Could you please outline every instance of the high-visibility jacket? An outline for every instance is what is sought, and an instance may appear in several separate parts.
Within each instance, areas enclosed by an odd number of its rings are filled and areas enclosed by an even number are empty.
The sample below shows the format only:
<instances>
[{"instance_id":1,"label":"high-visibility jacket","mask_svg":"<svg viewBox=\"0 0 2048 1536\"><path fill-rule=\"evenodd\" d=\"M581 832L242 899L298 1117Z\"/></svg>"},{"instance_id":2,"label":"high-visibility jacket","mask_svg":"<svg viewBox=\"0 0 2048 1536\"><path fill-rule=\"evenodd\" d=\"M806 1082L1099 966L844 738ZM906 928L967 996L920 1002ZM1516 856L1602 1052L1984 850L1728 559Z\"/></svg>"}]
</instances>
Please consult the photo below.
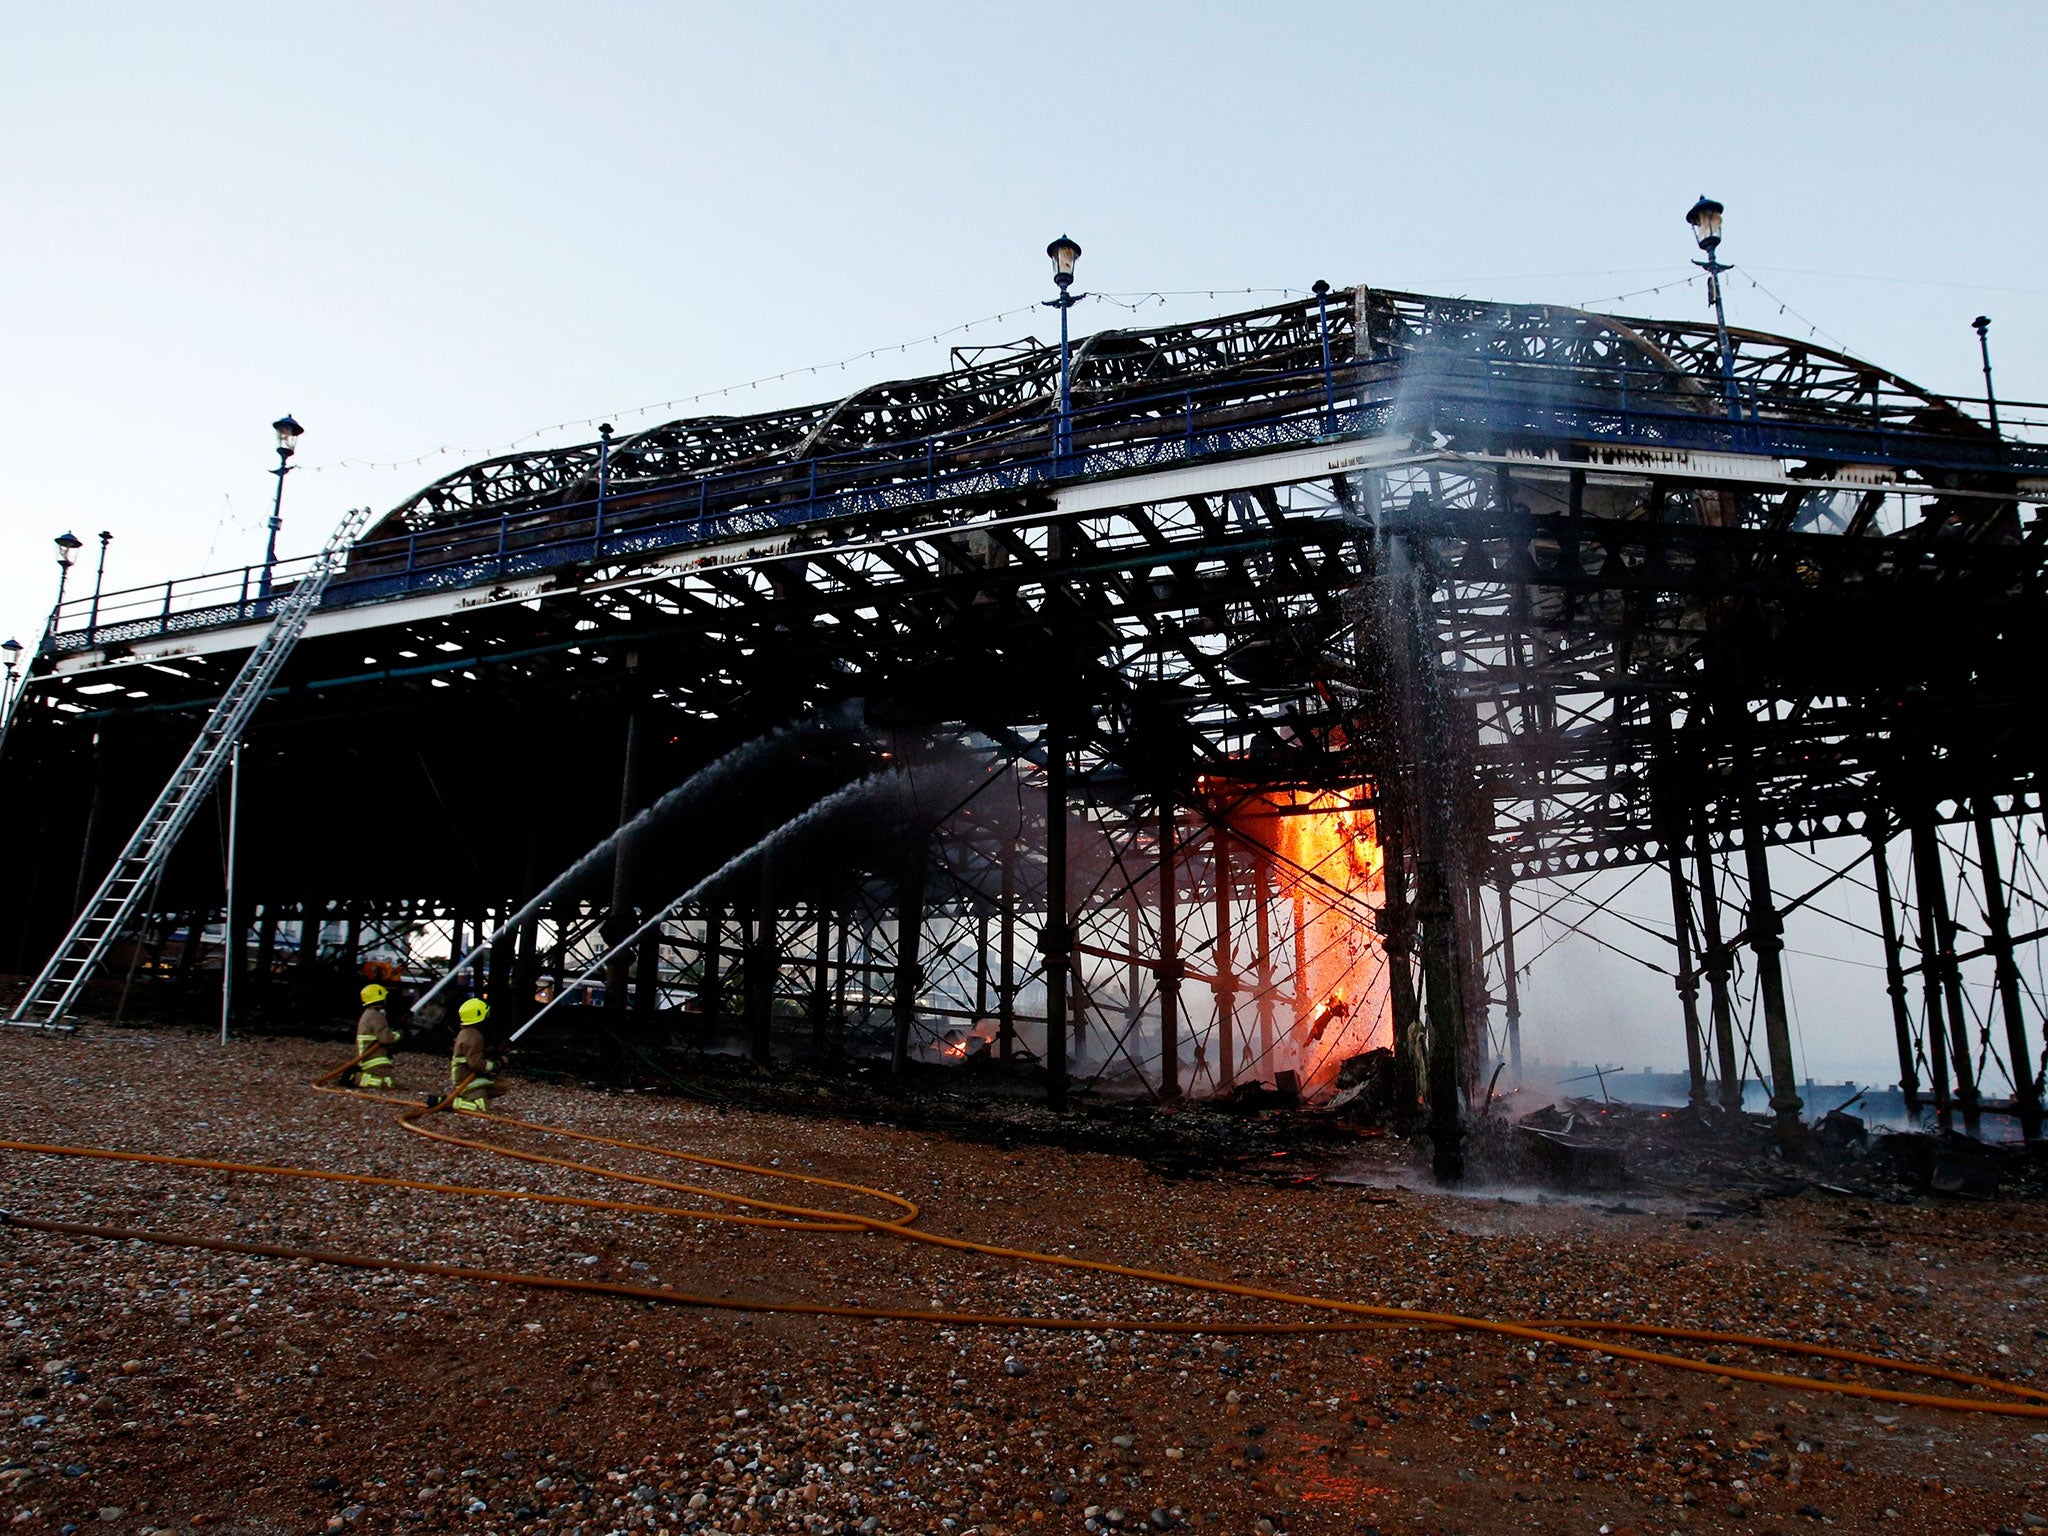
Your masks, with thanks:
<instances>
[{"instance_id":1,"label":"high-visibility jacket","mask_svg":"<svg viewBox=\"0 0 2048 1536\"><path fill-rule=\"evenodd\" d=\"M457 1109L484 1109L489 1095L495 1090L495 1079L498 1063L489 1056L482 1032L470 1024L459 1029L455 1040L450 1066L451 1085L461 1085L467 1077L470 1081L452 1106Z\"/></svg>"},{"instance_id":2,"label":"high-visibility jacket","mask_svg":"<svg viewBox=\"0 0 2048 1536\"><path fill-rule=\"evenodd\" d=\"M392 1058L391 1048L401 1037L400 1032L392 1028L384 1011L373 1004L365 1008L358 1020L356 1039L360 1060L358 1066L358 1081L362 1086L391 1087Z\"/></svg>"}]
</instances>

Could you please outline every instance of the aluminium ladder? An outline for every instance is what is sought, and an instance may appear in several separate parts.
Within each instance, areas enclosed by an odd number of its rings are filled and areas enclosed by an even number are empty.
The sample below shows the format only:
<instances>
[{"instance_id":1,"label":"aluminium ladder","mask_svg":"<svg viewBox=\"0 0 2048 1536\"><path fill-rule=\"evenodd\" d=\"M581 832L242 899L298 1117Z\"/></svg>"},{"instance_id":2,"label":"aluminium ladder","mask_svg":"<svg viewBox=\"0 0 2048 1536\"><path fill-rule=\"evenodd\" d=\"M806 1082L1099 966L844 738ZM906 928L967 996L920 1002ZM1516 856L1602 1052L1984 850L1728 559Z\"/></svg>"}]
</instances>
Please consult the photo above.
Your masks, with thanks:
<instances>
[{"instance_id":1,"label":"aluminium ladder","mask_svg":"<svg viewBox=\"0 0 2048 1536\"><path fill-rule=\"evenodd\" d=\"M232 757L253 714L289 658L349 548L371 517L370 508L351 510L304 575L275 603L272 622L210 713L200 733L59 946L5 1023L31 1027L70 1028L60 1023L96 967L154 885L186 827Z\"/></svg>"}]
</instances>

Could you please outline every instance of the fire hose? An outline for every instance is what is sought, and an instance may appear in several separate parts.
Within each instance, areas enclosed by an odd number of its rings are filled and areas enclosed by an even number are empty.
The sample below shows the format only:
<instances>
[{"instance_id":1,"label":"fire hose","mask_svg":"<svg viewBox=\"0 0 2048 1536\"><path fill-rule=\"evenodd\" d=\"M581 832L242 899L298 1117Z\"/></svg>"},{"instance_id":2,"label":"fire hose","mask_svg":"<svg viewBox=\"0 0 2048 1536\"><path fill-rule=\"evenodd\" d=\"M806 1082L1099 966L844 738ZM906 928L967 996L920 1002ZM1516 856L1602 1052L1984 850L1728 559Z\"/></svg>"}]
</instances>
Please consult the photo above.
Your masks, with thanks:
<instances>
[{"instance_id":1,"label":"fire hose","mask_svg":"<svg viewBox=\"0 0 2048 1536\"><path fill-rule=\"evenodd\" d=\"M1334 1318L1268 1321L1023 1316L698 1295L672 1289L253 1242L184 1232L108 1227L0 1211L0 1225L73 1237L135 1242L607 1297L686 1308L1019 1330L1231 1335L1291 1335L1407 1328L1494 1336L1732 1380L1932 1409L2048 1419L2048 1391L1937 1365L1784 1338L1649 1323L1594 1320L1511 1320L1351 1301L953 1237L918 1228L921 1208L901 1195L857 1183L756 1165L487 1112L465 1115L469 1121L661 1158L710 1169L839 1192L895 1209L894 1217L770 1200L454 1134L428 1125L469 1085L467 1077L441 1098L407 1106L396 1118L403 1129L436 1141L506 1158L704 1199L732 1209L702 1208L88 1146L0 1139L0 1151L367 1186L820 1233L864 1233L989 1258L1111 1276L1184 1290L1336 1314ZM1618 1335L1788 1354L1978 1388L1993 1398L1952 1396L1733 1365L1715 1360L1637 1347L1590 1335ZM318 1091L390 1105L383 1094L335 1085L363 1059L360 1054L309 1085Z\"/></svg>"}]
</instances>

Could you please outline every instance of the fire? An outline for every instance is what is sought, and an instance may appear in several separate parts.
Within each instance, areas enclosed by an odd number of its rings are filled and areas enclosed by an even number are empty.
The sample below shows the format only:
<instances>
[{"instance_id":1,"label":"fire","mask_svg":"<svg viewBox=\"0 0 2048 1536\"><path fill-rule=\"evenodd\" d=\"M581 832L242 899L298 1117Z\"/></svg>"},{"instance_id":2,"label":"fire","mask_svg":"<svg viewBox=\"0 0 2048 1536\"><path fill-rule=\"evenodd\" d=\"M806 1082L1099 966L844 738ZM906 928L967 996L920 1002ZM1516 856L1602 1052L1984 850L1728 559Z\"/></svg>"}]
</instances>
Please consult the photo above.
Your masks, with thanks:
<instances>
[{"instance_id":1,"label":"fire","mask_svg":"<svg viewBox=\"0 0 2048 1536\"><path fill-rule=\"evenodd\" d=\"M1368 918L1383 902L1384 866L1373 810L1359 807L1363 790L1345 792L1290 790L1267 791L1235 807L1229 822L1247 844L1270 849L1276 902L1271 921L1275 1032L1271 1060L1245 1063L1247 1072L1270 1078L1275 1071L1293 1069L1304 1094L1328 1088L1346 1058L1392 1043L1384 960Z\"/></svg>"}]
</instances>

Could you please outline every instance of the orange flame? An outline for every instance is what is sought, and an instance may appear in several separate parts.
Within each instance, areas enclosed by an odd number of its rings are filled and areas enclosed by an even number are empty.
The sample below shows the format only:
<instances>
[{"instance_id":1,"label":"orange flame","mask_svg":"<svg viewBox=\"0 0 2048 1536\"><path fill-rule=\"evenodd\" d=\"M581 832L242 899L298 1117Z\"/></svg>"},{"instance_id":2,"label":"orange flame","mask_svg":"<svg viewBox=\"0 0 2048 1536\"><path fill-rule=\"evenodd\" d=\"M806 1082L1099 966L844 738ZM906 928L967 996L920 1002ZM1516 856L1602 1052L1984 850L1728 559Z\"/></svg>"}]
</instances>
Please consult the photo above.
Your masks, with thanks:
<instances>
[{"instance_id":1,"label":"orange flame","mask_svg":"<svg viewBox=\"0 0 2048 1536\"><path fill-rule=\"evenodd\" d=\"M1275 984L1275 1047L1272 1061L1247 1063L1247 1072L1270 1078L1276 1070L1293 1069L1303 1093L1317 1093L1332 1084L1344 1059L1392 1042L1383 953L1369 925L1369 913L1383 902L1384 862L1373 811L1359 806L1364 790L1349 792L1280 790L1259 793L1233 810L1229 822L1244 841L1270 850L1276 896L1271 963Z\"/></svg>"}]
</instances>

